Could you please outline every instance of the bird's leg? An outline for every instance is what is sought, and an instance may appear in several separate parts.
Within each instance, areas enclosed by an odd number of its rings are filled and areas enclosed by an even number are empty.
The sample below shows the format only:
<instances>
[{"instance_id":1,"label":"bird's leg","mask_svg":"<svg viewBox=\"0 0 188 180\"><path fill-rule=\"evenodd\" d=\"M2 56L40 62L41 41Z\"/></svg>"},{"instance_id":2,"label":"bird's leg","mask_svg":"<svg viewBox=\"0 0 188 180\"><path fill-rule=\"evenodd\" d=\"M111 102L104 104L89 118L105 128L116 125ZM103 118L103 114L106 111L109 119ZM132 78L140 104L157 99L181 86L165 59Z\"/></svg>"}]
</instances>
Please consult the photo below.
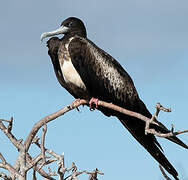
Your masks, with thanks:
<instances>
[{"instance_id":1,"label":"bird's leg","mask_svg":"<svg viewBox=\"0 0 188 180\"><path fill-rule=\"evenodd\" d=\"M76 99L72 102L72 105L77 104L75 103L80 102L80 98ZM76 108L79 113L80 111L78 107L77 106Z\"/></svg>"},{"instance_id":2,"label":"bird's leg","mask_svg":"<svg viewBox=\"0 0 188 180\"><path fill-rule=\"evenodd\" d=\"M89 106L91 111L94 110L96 109L94 108L98 108L98 99L97 98L93 98L93 96L89 102ZM95 106L96 107L93 106L94 104Z\"/></svg>"}]
</instances>

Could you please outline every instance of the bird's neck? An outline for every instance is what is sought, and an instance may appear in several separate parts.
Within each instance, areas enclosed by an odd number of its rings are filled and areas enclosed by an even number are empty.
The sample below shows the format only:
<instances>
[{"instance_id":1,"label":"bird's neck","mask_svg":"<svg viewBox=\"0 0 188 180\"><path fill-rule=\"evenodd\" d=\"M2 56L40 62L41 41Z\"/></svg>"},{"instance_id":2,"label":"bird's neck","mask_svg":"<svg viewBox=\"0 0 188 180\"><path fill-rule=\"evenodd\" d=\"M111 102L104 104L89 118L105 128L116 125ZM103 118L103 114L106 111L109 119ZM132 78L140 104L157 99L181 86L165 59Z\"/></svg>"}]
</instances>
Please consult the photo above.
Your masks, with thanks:
<instances>
[{"instance_id":1,"label":"bird's neck","mask_svg":"<svg viewBox=\"0 0 188 180\"><path fill-rule=\"evenodd\" d=\"M70 37L78 36L83 38L87 38L86 31L78 31L74 32L76 31L71 31L71 32L67 34L66 33L64 37L67 39L72 38Z\"/></svg>"}]
</instances>

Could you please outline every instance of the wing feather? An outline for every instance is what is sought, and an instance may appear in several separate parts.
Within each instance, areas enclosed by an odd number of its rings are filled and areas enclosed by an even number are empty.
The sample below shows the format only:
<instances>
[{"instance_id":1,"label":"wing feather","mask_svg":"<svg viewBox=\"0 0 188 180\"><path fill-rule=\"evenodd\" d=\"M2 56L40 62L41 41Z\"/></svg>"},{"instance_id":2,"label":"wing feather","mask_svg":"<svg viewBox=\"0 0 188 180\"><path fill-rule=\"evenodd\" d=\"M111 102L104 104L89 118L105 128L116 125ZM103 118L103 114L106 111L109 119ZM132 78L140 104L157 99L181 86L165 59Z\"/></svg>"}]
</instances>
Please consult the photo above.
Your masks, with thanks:
<instances>
[{"instance_id":1,"label":"wing feather","mask_svg":"<svg viewBox=\"0 0 188 180\"><path fill-rule=\"evenodd\" d=\"M119 63L112 57L87 39L79 37L75 37L70 43L68 47L69 52L73 65L80 75L89 92L91 92L91 95L105 101L110 102L118 103L123 102L122 105L126 102L129 107L138 99L138 95L135 87L132 80Z\"/></svg>"}]
</instances>

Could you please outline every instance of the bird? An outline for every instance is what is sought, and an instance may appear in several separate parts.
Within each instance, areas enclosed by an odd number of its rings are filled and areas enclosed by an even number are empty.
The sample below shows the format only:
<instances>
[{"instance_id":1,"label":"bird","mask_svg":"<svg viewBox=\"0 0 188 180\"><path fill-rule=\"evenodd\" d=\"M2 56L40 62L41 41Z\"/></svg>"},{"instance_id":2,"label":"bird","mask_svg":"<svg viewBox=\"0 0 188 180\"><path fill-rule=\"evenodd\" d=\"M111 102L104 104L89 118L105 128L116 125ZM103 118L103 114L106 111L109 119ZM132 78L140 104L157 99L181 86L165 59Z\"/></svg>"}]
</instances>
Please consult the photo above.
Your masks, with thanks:
<instances>
[{"instance_id":1,"label":"bird","mask_svg":"<svg viewBox=\"0 0 188 180\"><path fill-rule=\"evenodd\" d=\"M104 101L108 102L141 114L149 118L153 117L144 103L140 98L136 89L133 81L128 73L124 69L117 60L116 60L109 54L96 45L90 40L87 37L86 28L82 20L76 17L69 17L62 22L59 28L53 31L41 33L41 41L46 38L50 39L47 41L48 53L51 59L56 76L60 84L76 99L85 99L89 101L92 100L96 103L98 99ZM145 134L145 122L137 120L137 118L122 114L122 113L99 106L97 109L107 116L116 116L124 126L132 135L153 157L159 164L163 166L166 171L172 175L174 179L178 180L178 173L173 166L164 155L163 150L156 138L153 134ZM149 125L158 132L163 133L167 133L171 132L161 123L157 125ZM167 139L187 149L188 149L188 146L175 136L167 137ZM55 35L63 35L63 37L59 38Z\"/></svg>"}]
</instances>

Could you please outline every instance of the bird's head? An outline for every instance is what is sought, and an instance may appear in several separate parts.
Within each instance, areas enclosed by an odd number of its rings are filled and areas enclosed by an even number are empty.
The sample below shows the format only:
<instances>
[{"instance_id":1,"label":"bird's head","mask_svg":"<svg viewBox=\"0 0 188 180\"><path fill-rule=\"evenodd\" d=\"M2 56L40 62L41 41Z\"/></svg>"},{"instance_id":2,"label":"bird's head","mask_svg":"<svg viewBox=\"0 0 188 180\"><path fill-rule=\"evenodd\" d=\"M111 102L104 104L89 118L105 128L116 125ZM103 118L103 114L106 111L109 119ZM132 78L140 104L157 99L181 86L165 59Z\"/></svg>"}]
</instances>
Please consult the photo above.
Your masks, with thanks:
<instances>
[{"instance_id":1,"label":"bird's head","mask_svg":"<svg viewBox=\"0 0 188 180\"><path fill-rule=\"evenodd\" d=\"M70 17L68 18L62 22L60 28L59 28L55 30L50 32L46 32L41 35L41 42L44 38L48 37L51 37L55 35L64 34L66 36L71 37L77 35L82 37L86 37L86 29L83 22L79 19L74 17Z\"/></svg>"}]
</instances>

